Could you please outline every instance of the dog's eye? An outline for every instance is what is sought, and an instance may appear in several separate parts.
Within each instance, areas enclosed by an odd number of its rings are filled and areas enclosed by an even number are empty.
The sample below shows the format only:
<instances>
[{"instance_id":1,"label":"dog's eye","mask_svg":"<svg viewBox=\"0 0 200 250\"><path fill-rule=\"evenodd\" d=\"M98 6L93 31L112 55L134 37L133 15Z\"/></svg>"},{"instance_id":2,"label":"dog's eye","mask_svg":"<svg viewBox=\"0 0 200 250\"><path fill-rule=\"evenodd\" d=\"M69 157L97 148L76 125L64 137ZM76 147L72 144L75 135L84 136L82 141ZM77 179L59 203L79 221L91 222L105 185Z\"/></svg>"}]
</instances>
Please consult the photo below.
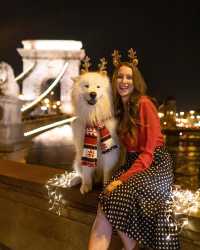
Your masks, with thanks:
<instances>
[{"instance_id":1,"label":"dog's eye","mask_svg":"<svg viewBox=\"0 0 200 250\"><path fill-rule=\"evenodd\" d=\"M97 88L100 88L99 84L98 86L97 84Z\"/></svg>"},{"instance_id":2,"label":"dog's eye","mask_svg":"<svg viewBox=\"0 0 200 250\"><path fill-rule=\"evenodd\" d=\"M87 84L85 85L84 86L84 87L89 88L89 85Z\"/></svg>"}]
</instances>

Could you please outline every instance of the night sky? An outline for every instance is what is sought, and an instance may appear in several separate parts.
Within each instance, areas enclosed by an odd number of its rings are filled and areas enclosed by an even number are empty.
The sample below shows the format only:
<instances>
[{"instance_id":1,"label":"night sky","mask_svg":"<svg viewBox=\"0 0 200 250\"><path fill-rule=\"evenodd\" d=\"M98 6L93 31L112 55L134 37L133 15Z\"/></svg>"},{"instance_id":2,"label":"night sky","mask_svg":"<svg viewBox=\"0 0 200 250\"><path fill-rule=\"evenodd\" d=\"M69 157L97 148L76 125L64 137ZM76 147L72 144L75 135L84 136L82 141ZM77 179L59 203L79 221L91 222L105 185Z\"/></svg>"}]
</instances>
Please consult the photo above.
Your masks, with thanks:
<instances>
[{"instance_id":1,"label":"night sky","mask_svg":"<svg viewBox=\"0 0 200 250\"><path fill-rule=\"evenodd\" d=\"M199 72L200 64L200 4L194 1L181 1L159 1L159 5L156 1L150 1L146 3L139 3L139 1L132 1L133 7L126 8L122 7L105 8L101 7L68 7L68 1L63 2L59 1L52 3L49 1L42 1L42 3L22 3L18 1L8 3L1 8L0 23L0 60L9 63L14 69L16 75L20 73L22 69L22 60L16 49L22 47L21 40L38 39L46 39L77 40L82 41L83 47L93 63L95 69L99 58L106 57L111 65L111 56L113 49L120 49L126 61L126 51L132 47L136 49L139 60L139 67L147 83L149 90L149 94L155 96L160 102L168 96L174 96L177 101L177 106L179 110L200 109L200 76ZM110 65L109 73L113 70ZM96 4L101 4L101 2L96 2Z\"/></svg>"}]
</instances>

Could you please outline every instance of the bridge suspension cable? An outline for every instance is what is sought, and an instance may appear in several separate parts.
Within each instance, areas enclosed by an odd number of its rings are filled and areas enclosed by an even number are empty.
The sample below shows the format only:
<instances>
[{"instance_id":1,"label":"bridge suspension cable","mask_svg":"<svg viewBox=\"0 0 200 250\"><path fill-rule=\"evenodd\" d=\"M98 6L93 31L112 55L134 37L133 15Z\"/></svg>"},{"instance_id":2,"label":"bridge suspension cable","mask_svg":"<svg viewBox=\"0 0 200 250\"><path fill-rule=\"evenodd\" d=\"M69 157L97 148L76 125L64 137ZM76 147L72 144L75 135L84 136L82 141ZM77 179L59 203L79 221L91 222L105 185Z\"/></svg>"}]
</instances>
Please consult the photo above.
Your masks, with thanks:
<instances>
[{"instance_id":1,"label":"bridge suspension cable","mask_svg":"<svg viewBox=\"0 0 200 250\"><path fill-rule=\"evenodd\" d=\"M18 81L22 79L23 78L33 70L34 67L35 69L36 63L35 61L34 63L27 68L28 69L24 71L18 75L15 79L15 81Z\"/></svg>"},{"instance_id":2,"label":"bridge suspension cable","mask_svg":"<svg viewBox=\"0 0 200 250\"><path fill-rule=\"evenodd\" d=\"M36 129L34 129L30 131L24 133L24 135L25 137L33 135L37 133L45 131L50 129L56 127L66 124L67 124L73 121L78 117L75 116L67 119L66 119L56 122L40 127Z\"/></svg>"},{"instance_id":3,"label":"bridge suspension cable","mask_svg":"<svg viewBox=\"0 0 200 250\"><path fill-rule=\"evenodd\" d=\"M21 110L22 113L32 108L36 105L51 92L51 91L58 83L64 74L67 68L69 63L67 62L66 62L63 67L61 71L57 77L49 87L38 97L32 102L22 107Z\"/></svg>"}]
</instances>

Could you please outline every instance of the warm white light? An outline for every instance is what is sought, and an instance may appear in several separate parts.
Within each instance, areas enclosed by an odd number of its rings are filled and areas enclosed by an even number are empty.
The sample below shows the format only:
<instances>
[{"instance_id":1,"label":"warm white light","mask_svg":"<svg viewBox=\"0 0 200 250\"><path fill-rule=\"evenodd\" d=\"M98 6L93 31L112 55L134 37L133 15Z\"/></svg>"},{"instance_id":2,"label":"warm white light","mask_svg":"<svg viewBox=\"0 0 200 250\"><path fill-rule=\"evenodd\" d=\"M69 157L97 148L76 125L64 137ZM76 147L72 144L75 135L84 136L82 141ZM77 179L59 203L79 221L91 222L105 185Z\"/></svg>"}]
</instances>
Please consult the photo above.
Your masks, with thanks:
<instances>
[{"instance_id":1,"label":"warm white light","mask_svg":"<svg viewBox=\"0 0 200 250\"><path fill-rule=\"evenodd\" d=\"M49 99L47 98L45 98L44 101L45 104L48 104L49 103Z\"/></svg>"},{"instance_id":2,"label":"warm white light","mask_svg":"<svg viewBox=\"0 0 200 250\"><path fill-rule=\"evenodd\" d=\"M164 117L164 113L159 112L158 115L160 118Z\"/></svg>"},{"instance_id":3,"label":"warm white light","mask_svg":"<svg viewBox=\"0 0 200 250\"><path fill-rule=\"evenodd\" d=\"M56 101L56 105L60 106L59 105L62 103L60 101Z\"/></svg>"},{"instance_id":4,"label":"warm white light","mask_svg":"<svg viewBox=\"0 0 200 250\"><path fill-rule=\"evenodd\" d=\"M180 115L183 116L184 114L184 112L180 112Z\"/></svg>"},{"instance_id":5,"label":"warm white light","mask_svg":"<svg viewBox=\"0 0 200 250\"><path fill-rule=\"evenodd\" d=\"M170 115L173 115L175 113L172 111L170 111Z\"/></svg>"},{"instance_id":6,"label":"warm white light","mask_svg":"<svg viewBox=\"0 0 200 250\"><path fill-rule=\"evenodd\" d=\"M29 49L44 50L53 50L70 51L77 51L81 49L82 47L82 42L78 41L70 40L25 40L21 42L23 43L24 49L31 50Z\"/></svg>"},{"instance_id":7,"label":"warm white light","mask_svg":"<svg viewBox=\"0 0 200 250\"><path fill-rule=\"evenodd\" d=\"M41 106L41 110L46 111L47 109L47 107L45 106Z\"/></svg>"},{"instance_id":8,"label":"warm white light","mask_svg":"<svg viewBox=\"0 0 200 250\"><path fill-rule=\"evenodd\" d=\"M190 114L192 115L196 112L193 110L189 111Z\"/></svg>"}]
</instances>

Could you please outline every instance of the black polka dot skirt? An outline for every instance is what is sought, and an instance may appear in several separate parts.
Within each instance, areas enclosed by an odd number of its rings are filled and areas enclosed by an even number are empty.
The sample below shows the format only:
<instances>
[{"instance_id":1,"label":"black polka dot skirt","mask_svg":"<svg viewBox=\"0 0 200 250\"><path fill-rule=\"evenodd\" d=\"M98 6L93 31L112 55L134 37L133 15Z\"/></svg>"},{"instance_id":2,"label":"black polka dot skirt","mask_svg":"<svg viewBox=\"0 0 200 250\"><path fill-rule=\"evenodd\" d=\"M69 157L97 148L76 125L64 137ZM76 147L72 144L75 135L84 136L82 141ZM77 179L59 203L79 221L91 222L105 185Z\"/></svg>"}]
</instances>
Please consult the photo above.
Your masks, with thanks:
<instances>
[{"instance_id":1,"label":"black polka dot skirt","mask_svg":"<svg viewBox=\"0 0 200 250\"><path fill-rule=\"evenodd\" d=\"M100 205L105 214L105 215L111 224L114 230L118 230L125 233L130 238L137 240L141 245L149 247L150 249L161 250L176 250L180 249L179 241L176 226L173 219L173 212L169 212L170 207L168 202L170 198L171 187L173 180L173 171L171 158L165 147L157 147L155 150L152 164L148 169L129 178L127 182L119 186L108 195L106 195L102 192L99 197ZM109 182L117 179L123 173L128 170L133 163L138 158L138 153L133 152L127 154L125 164L118 169Z\"/></svg>"}]
</instances>

